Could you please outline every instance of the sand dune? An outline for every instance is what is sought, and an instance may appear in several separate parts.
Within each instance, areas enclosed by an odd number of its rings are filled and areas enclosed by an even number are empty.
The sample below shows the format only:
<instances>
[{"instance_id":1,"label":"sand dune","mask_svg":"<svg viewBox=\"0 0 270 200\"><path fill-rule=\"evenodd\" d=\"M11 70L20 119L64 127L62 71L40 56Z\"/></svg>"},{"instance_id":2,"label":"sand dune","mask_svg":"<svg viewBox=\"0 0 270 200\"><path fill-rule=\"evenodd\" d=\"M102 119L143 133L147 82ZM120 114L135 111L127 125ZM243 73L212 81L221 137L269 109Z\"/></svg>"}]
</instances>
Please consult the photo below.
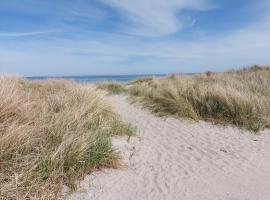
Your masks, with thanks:
<instances>
[{"instance_id":1,"label":"sand dune","mask_svg":"<svg viewBox=\"0 0 270 200\"><path fill-rule=\"evenodd\" d=\"M115 148L119 150L124 162L128 165L127 169L117 170L106 170L94 173L81 182L77 191L69 195L67 199L73 200L84 199L107 200L170 200L180 199L193 200L270 200L270 135L268 130L258 135L237 128L216 126L203 122L194 122L169 118L161 118L157 117L136 105L130 105L124 96L112 96L110 99L117 112L125 119L138 127L138 136L133 138L128 143L127 138L115 138L113 142Z\"/></svg>"}]
</instances>

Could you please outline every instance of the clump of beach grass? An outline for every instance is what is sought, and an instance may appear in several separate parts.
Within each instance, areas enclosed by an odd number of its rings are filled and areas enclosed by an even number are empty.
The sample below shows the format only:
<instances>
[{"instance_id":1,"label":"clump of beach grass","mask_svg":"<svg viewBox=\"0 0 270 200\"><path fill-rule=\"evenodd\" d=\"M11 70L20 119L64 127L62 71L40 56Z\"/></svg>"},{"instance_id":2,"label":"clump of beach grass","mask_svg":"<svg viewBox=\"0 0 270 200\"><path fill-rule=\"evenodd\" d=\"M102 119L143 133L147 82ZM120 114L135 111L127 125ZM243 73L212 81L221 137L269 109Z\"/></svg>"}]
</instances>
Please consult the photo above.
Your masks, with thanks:
<instances>
[{"instance_id":1,"label":"clump of beach grass","mask_svg":"<svg viewBox=\"0 0 270 200\"><path fill-rule=\"evenodd\" d=\"M50 80L33 82L14 77L10 77L0 76L0 186L0 199L57 199L61 197L62 186L66 185L74 189L76 188L76 182L94 170L104 167L118 167L120 163L118 156L112 149L111 140L111 135L133 135L133 130L131 126L121 121L111 108L104 98L104 92L97 90L94 86L78 84L69 81L61 80Z\"/></svg>"},{"instance_id":2,"label":"clump of beach grass","mask_svg":"<svg viewBox=\"0 0 270 200\"><path fill-rule=\"evenodd\" d=\"M145 81L133 81L133 83L128 89L128 93L136 99L142 101L144 105L160 115L166 115L171 114L179 117L190 118L196 120L205 120L225 124L232 124L254 131L258 131L262 129L270 127L270 72L269 67L255 66L248 68L244 68L240 70L233 70L223 73L207 72L203 74L185 75L174 75L163 78L155 78Z\"/></svg>"},{"instance_id":3,"label":"clump of beach grass","mask_svg":"<svg viewBox=\"0 0 270 200\"><path fill-rule=\"evenodd\" d=\"M135 136L136 128L137 127L135 127L129 123L119 120L114 120L111 125L110 127L110 131L112 135L122 136L127 135L128 137Z\"/></svg>"},{"instance_id":4,"label":"clump of beach grass","mask_svg":"<svg viewBox=\"0 0 270 200\"><path fill-rule=\"evenodd\" d=\"M97 88L98 89L105 90L109 92L109 94L120 94L125 92L126 90L125 85L115 81L110 82L108 81L109 82L104 82L98 83Z\"/></svg>"}]
</instances>

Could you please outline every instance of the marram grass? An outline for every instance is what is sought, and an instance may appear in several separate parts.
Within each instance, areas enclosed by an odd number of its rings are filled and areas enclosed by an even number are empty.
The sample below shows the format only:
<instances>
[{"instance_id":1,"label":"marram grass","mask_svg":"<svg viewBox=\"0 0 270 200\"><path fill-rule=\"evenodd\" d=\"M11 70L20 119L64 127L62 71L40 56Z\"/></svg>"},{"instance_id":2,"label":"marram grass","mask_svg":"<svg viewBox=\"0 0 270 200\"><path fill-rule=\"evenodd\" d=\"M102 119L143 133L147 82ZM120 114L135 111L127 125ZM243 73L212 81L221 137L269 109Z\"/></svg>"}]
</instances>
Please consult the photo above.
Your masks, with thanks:
<instances>
[{"instance_id":1,"label":"marram grass","mask_svg":"<svg viewBox=\"0 0 270 200\"><path fill-rule=\"evenodd\" d=\"M105 101L103 92L98 90L93 86L76 84L72 82L61 80L53 80L33 82L14 77L8 77L0 76L0 186L0 199L57 199L61 197L62 186L67 185L72 188L76 188L76 181L81 180L86 174L103 167L115 167L119 166L119 162L118 155L112 150L111 135L133 135L133 129L127 124L121 121L117 115L113 113L109 104Z\"/></svg>"},{"instance_id":2,"label":"marram grass","mask_svg":"<svg viewBox=\"0 0 270 200\"><path fill-rule=\"evenodd\" d=\"M231 124L254 131L258 131L265 128L270 128L270 71L269 67L265 67L253 66L254 67L237 70L232 70L227 72L221 73L208 72L204 74L184 75L178 75L174 74L164 78L153 78L150 80L134 81L127 86L129 95L136 97L135 100L141 101L144 105L160 115L166 115L171 114L179 117L190 118L196 120L205 120L225 124Z\"/></svg>"},{"instance_id":3,"label":"marram grass","mask_svg":"<svg viewBox=\"0 0 270 200\"><path fill-rule=\"evenodd\" d=\"M117 82L108 82L99 84L97 88L106 90L111 94L118 94L122 93L129 94L136 101L140 101L154 112L160 115L172 115L185 118L190 118L196 120L204 120L222 124L231 124L254 131L258 131L266 128L270 128L270 67L260 66L255 65L248 68L243 68L239 70L232 70L222 73L217 73L209 71L205 73L190 75L181 75L173 74L164 78L158 78L152 77L133 80L126 84L122 84Z\"/></svg>"},{"instance_id":4,"label":"marram grass","mask_svg":"<svg viewBox=\"0 0 270 200\"><path fill-rule=\"evenodd\" d=\"M111 82L104 82L98 83L97 88L98 89L106 90L110 93L108 94L120 94L125 92L126 90L123 84L113 81Z\"/></svg>"}]
</instances>

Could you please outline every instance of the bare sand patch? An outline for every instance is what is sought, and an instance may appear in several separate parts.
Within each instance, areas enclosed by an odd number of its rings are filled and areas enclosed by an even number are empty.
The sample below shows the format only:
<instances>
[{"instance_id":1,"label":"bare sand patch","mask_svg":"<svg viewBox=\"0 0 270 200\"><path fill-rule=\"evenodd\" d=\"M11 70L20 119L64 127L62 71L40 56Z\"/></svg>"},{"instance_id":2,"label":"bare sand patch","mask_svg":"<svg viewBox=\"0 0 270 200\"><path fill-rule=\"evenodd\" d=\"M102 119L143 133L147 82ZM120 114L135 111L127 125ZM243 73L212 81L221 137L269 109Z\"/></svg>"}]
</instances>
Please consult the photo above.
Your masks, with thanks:
<instances>
[{"instance_id":1,"label":"bare sand patch","mask_svg":"<svg viewBox=\"0 0 270 200\"><path fill-rule=\"evenodd\" d=\"M138 136L134 137L128 142L127 137L123 137L115 138L113 142L115 148L119 150L123 158L123 162L127 164L127 169L118 170L110 169L87 176L85 180L81 182L77 191L69 195L67 199L72 200L86 199L105 200L173 200L177 199L198 200L270 200L270 138L269 129L259 134L253 134L247 131L237 128L229 126L224 127L220 126L216 126L205 122L194 122L170 118L160 118L155 116L148 111L140 108L140 106L130 104L124 96L112 96L110 99L116 111L121 115L123 119L137 126L138 130Z\"/></svg>"}]
</instances>

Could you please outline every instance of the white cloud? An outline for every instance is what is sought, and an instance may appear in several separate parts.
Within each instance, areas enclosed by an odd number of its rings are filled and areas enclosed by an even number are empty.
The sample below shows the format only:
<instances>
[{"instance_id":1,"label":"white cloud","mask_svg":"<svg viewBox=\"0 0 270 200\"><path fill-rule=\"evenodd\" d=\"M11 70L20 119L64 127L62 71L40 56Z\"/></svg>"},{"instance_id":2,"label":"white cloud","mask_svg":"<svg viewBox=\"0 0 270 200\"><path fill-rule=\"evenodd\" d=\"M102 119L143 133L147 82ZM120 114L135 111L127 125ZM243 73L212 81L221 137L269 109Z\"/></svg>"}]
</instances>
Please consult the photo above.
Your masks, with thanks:
<instances>
[{"instance_id":1,"label":"white cloud","mask_svg":"<svg viewBox=\"0 0 270 200\"><path fill-rule=\"evenodd\" d=\"M183 72L191 72L211 70L221 71L229 67L240 67L244 65L257 64L270 64L270 59L269 55L270 49L270 16L267 14L248 26L225 34L212 36L202 36L195 41L191 41L178 39L170 39L166 37L148 39L137 37L125 36L121 34L106 33L96 35L80 32L80 39L69 39L51 38L47 41L39 40L18 42L10 44L3 42L0 47L0 73L19 73L27 75L65 75L88 74L113 74L144 73Z\"/></svg>"},{"instance_id":2,"label":"white cloud","mask_svg":"<svg viewBox=\"0 0 270 200\"><path fill-rule=\"evenodd\" d=\"M132 37L121 37L108 34L103 39L99 38L76 40L63 40L58 39L49 41L26 43L17 43L16 47L2 45L0 48L0 72L5 73L19 73L29 75L49 75L100 74L156 73L185 72L191 72L211 70L221 71L229 67L239 67L254 64L270 64L269 54L270 50L270 24L267 17L263 20L240 30L235 31L227 35L203 38L196 41L166 40L155 40L146 42ZM131 63L129 59L134 59Z\"/></svg>"},{"instance_id":3,"label":"white cloud","mask_svg":"<svg viewBox=\"0 0 270 200\"><path fill-rule=\"evenodd\" d=\"M39 31L23 32L0 32L0 37L16 37L31 36L40 35L52 33L57 31L55 30L45 30L43 31Z\"/></svg>"},{"instance_id":4,"label":"white cloud","mask_svg":"<svg viewBox=\"0 0 270 200\"><path fill-rule=\"evenodd\" d=\"M183 10L196 10L196 11L213 9L215 7L210 4L208 0L153 0L128 0L130 1L122 0L101 0L105 3L113 7L120 9L126 17L130 19L134 23L131 29L129 29L130 33L138 35L165 35L177 32L182 28L184 22L178 19L177 14Z\"/></svg>"}]
</instances>

